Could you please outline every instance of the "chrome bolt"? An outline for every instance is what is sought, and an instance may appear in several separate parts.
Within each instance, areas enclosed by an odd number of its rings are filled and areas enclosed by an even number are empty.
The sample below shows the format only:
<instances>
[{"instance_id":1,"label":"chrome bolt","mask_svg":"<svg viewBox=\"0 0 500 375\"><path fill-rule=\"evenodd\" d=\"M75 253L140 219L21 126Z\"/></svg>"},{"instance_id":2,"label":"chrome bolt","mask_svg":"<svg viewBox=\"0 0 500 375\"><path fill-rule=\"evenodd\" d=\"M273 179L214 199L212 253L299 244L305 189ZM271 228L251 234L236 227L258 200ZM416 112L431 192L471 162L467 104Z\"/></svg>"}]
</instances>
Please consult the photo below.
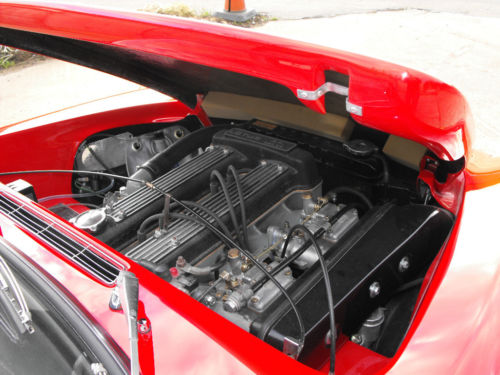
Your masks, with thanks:
<instances>
[{"instance_id":1,"label":"chrome bolt","mask_svg":"<svg viewBox=\"0 0 500 375\"><path fill-rule=\"evenodd\" d=\"M230 281L230 279L231 275L225 270L224 270L219 274L220 278L221 278L226 281Z\"/></svg>"},{"instance_id":2,"label":"chrome bolt","mask_svg":"<svg viewBox=\"0 0 500 375\"><path fill-rule=\"evenodd\" d=\"M400 261L398 267L399 272L404 272L408 270L410 266L410 262L409 257L405 256Z\"/></svg>"},{"instance_id":3,"label":"chrome bolt","mask_svg":"<svg viewBox=\"0 0 500 375\"><path fill-rule=\"evenodd\" d=\"M211 306L215 304L216 303L216 299L215 297L211 295L207 295L204 299L204 303L208 306Z\"/></svg>"},{"instance_id":4,"label":"chrome bolt","mask_svg":"<svg viewBox=\"0 0 500 375\"><path fill-rule=\"evenodd\" d=\"M255 296L251 298L250 301L252 304L257 304L259 301L260 300L259 297Z\"/></svg>"},{"instance_id":5,"label":"chrome bolt","mask_svg":"<svg viewBox=\"0 0 500 375\"><path fill-rule=\"evenodd\" d=\"M238 306L237 302L231 299L227 299L229 300L226 300L223 306L224 310L230 312L235 312L239 310L239 306Z\"/></svg>"},{"instance_id":6,"label":"chrome bolt","mask_svg":"<svg viewBox=\"0 0 500 375\"><path fill-rule=\"evenodd\" d=\"M172 236L171 242L174 247L176 247L180 245L180 242L178 238L174 236L173 238ZM162 231L162 235L164 232L165 231Z\"/></svg>"},{"instance_id":7,"label":"chrome bolt","mask_svg":"<svg viewBox=\"0 0 500 375\"><path fill-rule=\"evenodd\" d=\"M108 372L102 363L92 363L91 366L91 370L93 375L108 375Z\"/></svg>"},{"instance_id":8,"label":"chrome bolt","mask_svg":"<svg viewBox=\"0 0 500 375\"><path fill-rule=\"evenodd\" d=\"M351 341L356 344L362 344L363 340L363 339L362 335L358 334L355 334L351 336Z\"/></svg>"},{"instance_id":9,"label":"chrome bolt","mask_svg":"<svg viewBox=\"0 0 500 375\"><path fill-rule=\"evenodd\" d=\"M381 288L380 283L378 282L373 282L369 287L369 292L370 298L374 298L378 296L380 294Z\"/></svg>"},{"instance_id":10,"label":"chrome bolt","mask_svg":"<svg viewBox=\"0 0 500 375\"><path fill-rule=\"evenodd\" d=\"M149 333L151 329L149 322L147 319L141 319L137 322L139 334L140 333L143 334Z\"/></svg>"},{"instance_id":11,"label":"chrome bolt","mask_svg":"<svg viewBox=\"0 0 500 375\"><path fill-rule=\"evenodd\" d=\"M179 256L176 261L176 266L181 268L185 266L186 264L186 259L181 256Z\"/></svg>"},{"instance_id":12,"label":"chrome bolt","mask_svg":"<svg viewBox=\"0 0 500 375\"><path fill-rule=\"evenodd\" d=\"M115 287L112 292L111 295L110 299L109 304L110 309L114 311L118 311L122 309L122 308L119 295L119 288L117 287Z\"/></svg>"},{"instance_id":13,"label":"chrome bolt","mask_svg":"<svg viewBox=\"0 0 500 375\"><path fill-rule=\"evenodd\" d=\"M249 267L249 265L247 264L242 264L241 267L241 271L244 272L248 271Z\"/></svg>"}]
</instances>

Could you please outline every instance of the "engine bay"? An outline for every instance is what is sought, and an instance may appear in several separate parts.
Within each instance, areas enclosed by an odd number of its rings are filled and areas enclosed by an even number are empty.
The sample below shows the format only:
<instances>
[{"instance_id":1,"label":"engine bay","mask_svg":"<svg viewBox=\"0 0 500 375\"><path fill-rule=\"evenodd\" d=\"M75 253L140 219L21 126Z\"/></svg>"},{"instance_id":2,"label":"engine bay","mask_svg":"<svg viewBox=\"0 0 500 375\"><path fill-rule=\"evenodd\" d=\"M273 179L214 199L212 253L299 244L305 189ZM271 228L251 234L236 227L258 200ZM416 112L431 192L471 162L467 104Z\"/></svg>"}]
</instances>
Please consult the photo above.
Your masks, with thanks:
<instances>
[{"instance_id":1,"label":"engine bay","mask_svg":"<svg viewBox=\"0 0 500 375\"><path fill-rule=\"evenodd\" d=\"M129 182L102 176L74 175L72 193L64 197L74 199L76 203L68 204L57 195L40 198L39 202L77 227L107 244L230 321L292 357L313 367L324 361L327 349L332 343L324 278L319 262L320 252L330 278L335 312L335 339L352 341L386 356L394 355L405 334L423 277L445 241L454 223L454 216L434 201L425 185L417 183L419 170L389 156L382 151L390 136L358 125L349 140L341 141L280 126L250 121L228 121L206 128L193 125L192 121L180 121L158 129L133 132L123 128L93 135L81 143L75 158L74 169L129 176ZM284 289L295 306L293 310Z\"/></svg>"}]
</instances>

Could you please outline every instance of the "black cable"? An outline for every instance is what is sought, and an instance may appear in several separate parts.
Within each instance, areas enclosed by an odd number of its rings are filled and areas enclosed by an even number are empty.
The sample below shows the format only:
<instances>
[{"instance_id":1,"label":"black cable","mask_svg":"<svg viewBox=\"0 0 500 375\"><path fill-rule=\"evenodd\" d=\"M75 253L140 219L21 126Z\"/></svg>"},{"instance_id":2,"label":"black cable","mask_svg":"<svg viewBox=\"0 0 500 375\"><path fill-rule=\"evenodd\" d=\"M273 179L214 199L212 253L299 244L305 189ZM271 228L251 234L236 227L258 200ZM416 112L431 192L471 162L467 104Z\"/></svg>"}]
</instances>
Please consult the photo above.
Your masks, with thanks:
<instances>
[{"instance_id":1,"label":"black cable","mask_svg":"<svg viewBox=\"0 0 500 375\"><path fill-rule=\"evenodd\" d=\"M101 194L104 194L111 190L114 186L114 178L110 178L110 184L104 188L98 191L94 191L90 189L85 189L89 193L71 194L62 194L43 197L37 200L40 203L56 199L61 199L68 198L75 199L79 198L96 197L94 196L105 197Z\"/></svg>"},{"instance_id":2,"label":"black cable","mask_svg":"<svg viewBox=\"0 0 500 375\"><path fill-rule=\"evenodd\" d=\"M373 208L373 205L367 197L366 195L355 189L345 186L342 186L335 188L328 192L327 195L330 200L332 200L332 196L339 193L346 193L357 196L367 207L369 209Z\"/></svg>"},{"instance_id":3,"label":"black cable","mask_svg":"<svg viewBox=\"0 0 500 375\"><path fill-rule=\"evenodd\" d=\"M206 207L196 202L183 200L182 202L187 205L191 207L193 207L200 210L204 212L214 219L216 223L217 223L224 233L227 236L231 238L232 237L231 233L229 229L224 223L220 217L213 211Z\"/></svg>"},{"instance_id":4,"label":"black cable","mask_svg":"<svg viewBox=\"0 0 500 375\"><path fill-rule=\"evenodd\" d=\"M211 229L214 233L223 238L225 243L238 250L251 260L254 265L275 285L286 298L295 314L299 325L299 344L298 353L300 353L303 347L305 335L305 329L301 315L297 308L296 304L288 293L272 274L260 263L256 259L251 253L236 243L233 239L226 236L219 230L204 218L187 206L181 203L181 201L170 195L171 199L179 203L184 208L191 213L195 215L205 222L207 227ZM155 186L149 182L143 182L146 186L165 195L169 193L167 193Z\"/></svg>"},{"instance_id":5,"label":"black cable","mask_svg":"<svg viewBox=\"0 0 500 375\"><path fill-rule=\"evenodd\" d=\"M233 226L234 226L235 232L238 238L239 244L245 248L245 245L239 229L239 227L234 208L229 192L228 188L225 182L223 177L218 170L212 170L211 172L210 179L212 182L215 177L222 189L228 208Z\"/></svg>"},{"instance_id":6,"label":"black cable","mask_svg":"<svg viewBox=\"0 0 500 375\"><path fill-rule=\"evenodd\" d=\"M104 171L109 173L113 173L112 169L106 165L108 164L104 162L104 161L95 151L91 146L90 142L89 144L89 139L98 137L101 135L104 137L102 139L112 136L114 135L106 134L100 134L100 135L92 135L85 140L82 144L83 147L84 145L84 149L87 149L94 158L104 169ZM114 185L114 178L112 182ZM99 196L98 194L95 195Z\"/></svg>"},{"instance_id":7,"label":"black cable","mask_svg":"<svg viewBox=\"0 0 500 375\"><path fill-rule=\"evenodd\" d=\"M349 211L358 207L358 204L351 204L346 206L341 209L329 219L329 224L334 225L343 215ZM291 257L287 258L286 263L283 268L279 267L282 269L295 260L312 244L306 242L306 243L299 248ZM289 242L291 238L291 235L287 235L280 257L285 259L286 251ZM316 239L320 237L326 231L322 228L316 232L315 237ZM323 229L323 231L320 230Z\"/></svg>"},{"instance_id":8,"label":"black cable","mask_svg":"<svg viewBox=\"0 0 500 375\"><path fill-rule=\"evenodd\" d=\"M141 224L138 230L137 231L137 238L139 242L145 241L147 232L150 230L149 227L152 223L156 222L160 221L158 220L164 215L161 213L159 214L155 214L146 218Z\"/></svg>"},{"instance_id":9,"label":"black cable","mask_svg":"<svg viewBox=\"0 0 500 375\"><path fill-rule=\"evenodd\" d=\"M246 208L244 200L243 191L240 178L238 173L233 165L228 165L227 171L232 174L235 181L236 186L240 203L241 219L241 224L242 228L244 244L248 250L249 248L248 234L247 225L246 212Z\"/></svg>"},{"instance_id":10,"label":"black cable","mask_svg":"<svg viewBox=\"0 0 500 375\"><path fill-rule=\"evenodd\" d=\"M285 259L274 268L271 270L271 274L274 276L280 272L296 260L311 246L311 242L308 240L298 249L289 257ZM329 220L330 225L334 225L345 213L353 209L359 209L361 204L354 203L356 204L351 204L344 207L340 210L333 216ZM281 258L285 257L287 248L291 237L290 232L286 237L284 245L282 249ZM260 288L268 279L264 278L252 286L252 290L256 290ZM319 239L326 231L324 228L320 228L314 235L315 239Z\"/></svg>"},{"instance_id":11,"label":"black cable","mask_svg":"<svg viewBox=\"0 0 500 375\"><path fill-rule=\"evenodd\" d=\"M86 206L90 208L100 208L100 206L94 204L88 203L82 203L78 202L80 203L75 203L63 204L68 207L75 206ZM54 207L56 206L51 206L49 209L49 210Z\"/></svg>"},{"instance_id":12,"label":"black cable","mask_svg":"<svg viewBox=\"0 0 500 375\"><path fill-rule=\"evenodd\" d=\"M1 172L0 176L6 176L24 174L45 174L52 173L75 174L91 175L100 176L104 176L109 178L113 178L120 179L126 181L131 181L141 183L149 187L147 184L151 184L142 180L129 177L125 176L121 176L116 174L103 172L94 171L78 170L70 170L50 169L45 170L33 170L23 171Z\"/></svg>"},{"instance_id":13,"label":"black cable","mask_svg":"<svg viewBox=\"0 0 500 375\"><path fill-rule=\"evenodd\" d=\"M389 181L389 170L387 161L383 155L379 154L374 154L374 157L377 159L381 161L383 169L382 176L382 184L387 186Z\"/></svg>"},{"instance_id":14,"label":"black cable","mask_svg":"<svg viewBox=\"0 0 500 375\"><path fill-rule=\"evenodd\" d=\"M138 182L151 189L165 196L169 196L173 201L178 203L182 207L206 223L206 226L233 248L235 248L252 261L253 264L274 284L286 298L290 305L296 316L299 327L299 344L298 353L300 353L304 345L305 333L305 329L301 315L297 308L296 304L286 290L266 268L265 266L258 262L254 256L248 251L237 244L232 238L228 237L214 226L207 220L176 198L156 186L150 182L134 178L101 172L74 170L32 170L28 171L2 172L0 176L24 174L57 173L82 174L106 176L124 180Z\"/></svg>"},{"instance_id":15,"label":"black cable","mask_svg":"<svg viewBox=\"0 0 500 375\"><path fill-rule=\"evenodd\" d=\"M197 298L195 299L198 301L202 301L203 298L212 290L216 287L218 283L219 283L224 279L219 278L211 285Z\"/></svg>"},{"instance_id":16,"label":"black cable","mask_svg":"<svg viewBox=\"0 0 500 375\"><path fill-rule=\"evenodd\" d=\"M297 224L291 228L289 232L289 237L294 231L298 230L302 231L306 237L308 237L317 253L325 284L329 314L331 336L330 355L330 365L329 374L334 374L335 366L335 346L336 338L335 315L333 297L331 286L331 282L324 258L320 248L316 241L314 236L305 226L301 224Z\"/></svg>"},{"instance_id":17,"label":"black cable","mask_svg":"<svg viewBox=\"0 0 500 375\"><path fill-rule=\"evenodd\" d=\"M227 227L220 218L214 212L207 208L195 202L189 201L181 201L185 204L200 210L204 212L214 219L215 221L223 231L226 236L231 237L231 233ZM159 220L163 217L163 213L160 213L147 217L141 224L137 232L138 237L141 237L142 240L148 231L148 227L150 226L152 222ZM168 214L172 217L175 217L174 213ZM170 206L173 208L174 204ZM174 206L178 206L177 204Z\"/></svg>"}]
</instances>

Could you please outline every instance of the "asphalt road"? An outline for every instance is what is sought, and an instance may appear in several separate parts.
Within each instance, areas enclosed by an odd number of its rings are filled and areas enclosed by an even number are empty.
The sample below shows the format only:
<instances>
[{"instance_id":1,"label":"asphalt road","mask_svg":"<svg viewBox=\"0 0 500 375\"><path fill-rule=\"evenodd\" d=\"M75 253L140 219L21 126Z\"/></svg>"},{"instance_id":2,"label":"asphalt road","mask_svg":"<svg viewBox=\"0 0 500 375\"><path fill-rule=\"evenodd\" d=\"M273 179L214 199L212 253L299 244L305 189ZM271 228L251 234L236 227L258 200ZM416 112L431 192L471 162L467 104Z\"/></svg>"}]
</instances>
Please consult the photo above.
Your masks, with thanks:
<instances>
[{"instance_id":1,"label":"asphalt road","mask_svg":"<svg viewBox=\"0 0 500 375\"><path fill-rule=\"evenodd\" d=\"M495 17L500 17L500 0L306 0L289 0L285 1L261 0L246 0L246 9L254 9L258 12L266 13L273 17L281 19L296 19L313 18L334 17L339 15L413 9L435 12L457 13L476 16ZM212 12L223 10L225 0L100 0L61 0L67 3L79 3L88 5L112 7L130 10L142 9L149 5L155 4L165 6L176 4L184 4L195 10L206 10Z\"/></svg>"}]
</instances>

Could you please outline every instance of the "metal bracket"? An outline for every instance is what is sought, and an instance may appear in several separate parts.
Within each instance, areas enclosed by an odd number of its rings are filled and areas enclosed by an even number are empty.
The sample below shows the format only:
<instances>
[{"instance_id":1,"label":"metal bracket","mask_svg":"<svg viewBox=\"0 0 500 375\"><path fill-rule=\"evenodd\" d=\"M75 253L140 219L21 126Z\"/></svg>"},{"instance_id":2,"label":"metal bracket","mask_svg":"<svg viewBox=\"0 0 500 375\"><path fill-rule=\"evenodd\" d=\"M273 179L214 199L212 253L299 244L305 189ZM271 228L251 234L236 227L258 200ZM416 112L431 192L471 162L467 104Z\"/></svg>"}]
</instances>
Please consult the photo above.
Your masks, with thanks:
<instances>
[{"instance_id":1,"label":"metal bracket","mask_svg":"<svg viewBox=\"0 0 500 375\"><path fill-rule=\"evenodd\" d=\"M297 359L301 351L301 346L299 342L292 338L288 336L284 338L283 345L283 353L292 358Z\"/></svg>"},{"instance_id":2,"label":"metal bracket","mask_svg":"<svg viewBox=\"0 0 500 375\"><path fill-rule=\"evenodd\" d=\"M330 82L326 82L315 90L311 91L299 89L297 89L297 97L303 100L314 101L318 99L327 93L332 92L344 96L348 97L349 92L349 88L341 85ZM350 113L355 115L362 116L363 111L361 106L351 103L346 97L346 111Z\"/></svg>"},{"instance_id":3,"label":"metal bracket","mask_svg":"<svg viewBox=\"0 0 500 375\"><path fill-rule=\"evenodd\" d=\"M297 91L297 97L300 99L313 101L318 99L324 95L328 92L332 92L340 95L347 96L349 91L348 87L329 82L325 82L325 83L315 90L311 91L299 89Z\"/></svg>"},{"instance_id":4,"label":"metal bracket","mask_svg":"<svg viewBox=\"0 0 500 375\"><path fill-rule=\"evenodd\" d=\"M350 103L348 99L346 99L346 111L350 113L355 115L362 116L363 114L363 109L361 106Z\"/></svg>"}]
</instances>

